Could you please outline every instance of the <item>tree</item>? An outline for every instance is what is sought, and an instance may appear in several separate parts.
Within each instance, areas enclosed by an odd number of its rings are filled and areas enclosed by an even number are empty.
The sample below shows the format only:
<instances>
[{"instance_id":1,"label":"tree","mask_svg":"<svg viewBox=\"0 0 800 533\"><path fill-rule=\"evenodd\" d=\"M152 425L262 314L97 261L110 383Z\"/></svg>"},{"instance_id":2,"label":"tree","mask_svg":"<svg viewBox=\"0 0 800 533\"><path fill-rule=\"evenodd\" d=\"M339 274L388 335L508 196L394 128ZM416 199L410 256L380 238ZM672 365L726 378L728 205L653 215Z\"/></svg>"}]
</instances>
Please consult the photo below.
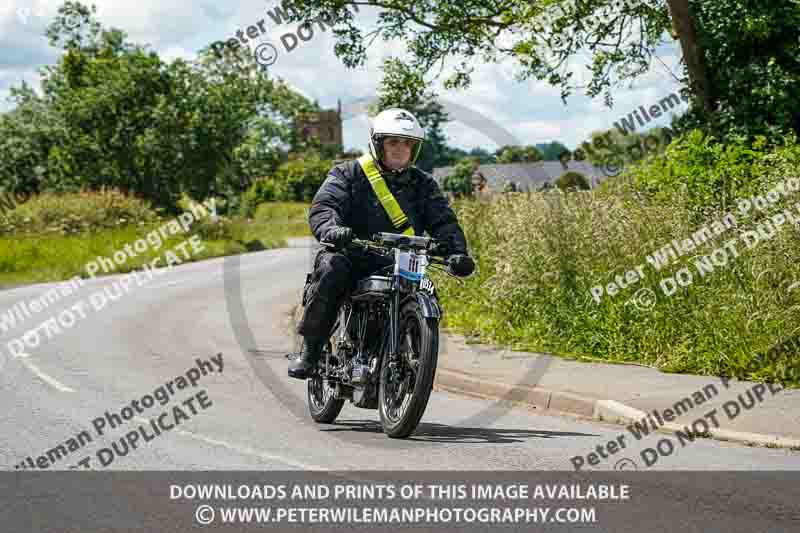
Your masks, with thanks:
<instances>
[{"instance_id":1,"label":"tree","mask_svg":"<svg viewBox=\"0 0 800 533\"><path fill-rule=\"evenodd\" d=\"M247 175L263 175L276 167L280 159L279 145L287 141L291 132L290 121L295 111L310 107L310 103L283 84L265 79L252 57L242 51L219 58L206 48L194 62L179 59L167 64L154 52L128 41L124 31L104 28L92 17L96 9L69 0L62 5L46 33L52 46L61 46L65 52L57 64L45 67L42 72L42 93L41 97L25 86L11 92L19 106L0 120L0 145L10 149L0 151L0 170L13 168L8 184L23 191L70 191L111 186L146 197L158 206L174 209L178 198L184 192L197 200L213 195L237 196L247 185ZM16 148L6 141L6 134L11 134Z\"/></svg>"},{"instance_id":2,"label":"tree","mask_svg":"<svg viewBox=\"0 0 800 533\"><path fill-rule=\"evenodd\" d=\"M443 149L438 158L438 163L434 166L439 167L452 166L462 159L467 158L472 158L476 160L481 164L492 164L496 163L496 158L494 154L483 148L477 147L468 151L458 148L450 146L445 144Z\"/></svg>"},{"instance_id":3,"label":"tree","mask_svg":"<svg viewBox=\"0 0 800 533\"><path fill-rule=\"evenodd\" d=\"M413 113L425 129L426 136L421 155L416 165L423 170L430 172L435 167L441 167L449 165L452 161L447 155L446 137L441 128L443 123L447 121L447 115L442 105L436 102L436 95L431 91L426 91L426 85L420 74L409 69L407 65L396 59L390 58L384 61L382 68L384 75L379 90L377 103L370 110L373 116L382 110L393 107L403 108Z\"/></svg>"},{"instance_id":4,"label":"tree","mask_svg":"<svg viewBox=\"0 0 800 533\"><path fill-rule=\"evenodd\" d=\"M559 160L559 155L568 150L568 148L563 144L557 141L551 141L553 142L534 145L541 154L543 161L555 161Z\"/></svg>"},{"instance_id":5,"label":"tree","mask_svg":"<svg viewBox=\"0 0 800 533\"><path fill-rule=\"evenodd\" d=\"M9 112L0 114L0 190L13 191L22 194L31 194L40 192L44 186L43 182L49 151L62 139L66 137L66 127L60 115L53 110L23 81L20 87L11 87L10 101L16 103L16 107Z\"/></svg>"},{"instance_id":6,"label":"tree","mask_svg":"<svg viewBox=\"0 0 800 533\"><path fill-rule=\"evenodd\" d=\"M591 187L586 177L581 173L572 171L568 171L561 176L556 180L556 186L563 191L578 190L590 190Z\"/></svg>"},{"instance_id":7,"label":"tree","mask_svg":"<svg viewBox=\"0 0 800 533\"><path fill-rule=\"evenodd\" d=\"M542 155L536 147L528 145L530 146L504 146L499 148L495 153L497 162L501 164L517 163L522 162L534 162L542 160Z\"/></svg>"},{"instance_id":8,"label":"tree","mask_svg":"<svg viewBox=\"0 0 800 533\"><path fill-rule=\"evenodd\" d=\"M642 159L645 155L663 150L672 139L674 132L668 128L656 127L644 132L632 132L624 135L617 128L592 132L589 140L583 142L573 155L577 160L585 159L595 166L602 167L608 165L622 165L626 162L634 162Z\"/></svg>"},{"instance_id":9,"label":"tree","mask_svg":"<svg viewBox=\"0 0 800 533\"><path fill-rule=\"evenodd\" d=\"M322 159L316 154L310 154L303 157L288 161L280 166L276 171L272 180L275 186L274 199L284 201L311 202L334 163L330 160Z\"/></svg>"},{"instance_id":10,"label":"tree","mask_svg":"<svg viewBox=\"0 0 800 533\"><path fill-rule=\"evenodd\" d=\"M530 2L499 0L483 0L479 2L440 2L436 0L421 0L411 3L400 0L286 0L285 5L296 13L296 20L311 21L320 16L328 16L338 40L334 50L348 68L365 64L367 47L378 37L405 38L410 55L409 64L414 71L428 74L450 57L459 61L444 84L446 89L469 87L475 58L496 62L509 57L517 62L519 79L536 78L560 87L564 100L577 86L566 64L571 57L587 49L592 53L591 79L585 90L592 97L603 93L610 106L611 90L614 85L646 72L657 47L666 31L671 28L668 9L663 0L561 0ZM376 28L366 37L358 27L354 8L368 5L383 9Z\"/></svg>"},{"instance_id":11,"label":"tree","mask_svg":"<svg viewBox=\"0 0 800 533\"><path fill-rule=\"evenodd\" d=\"M478 164L477 160L473 158L466 158L459 161L455 166L452 172L442 180L442 189L453 194L456 198L470 195L472 192L472 176Z\"/></svg>"},{"instance_id":12,"label":"tree","mask_svg":"<svg viewBox=\"0 0 800 533\"><path fill-rule=\"evenodd\" d=\"M446 89L469 87L476 57L491 63L510 58L517 64L517 79L535 78L560 88L562 100L581 87L590 98L602 94L608 107L613 104L612 91L649 71L658 47L671 39L680 39L685 71L680 81L692 87L691 118L679 125L684 129L700 126L716 129L721 137L730 134L773 134L793 126L800 133L800 64L800 3L794 0L772 0L768 3L745 0L560 0L528 2L500 0L457 2L386 0L285 0L303 21L331 12L338 41L334 51L349 68L365 64L367 48L375 38L403 38L407 43L410 68L425 75L443 70L445 59L457 60L444 84ZM382 10L376 29L365 35L358 29L352 6L375 6ZM584 52L591 55L588 84L576 80L569 61Z\"/></svg>"},{"instance_id":13,"label":"tree","mask_svg":"<svg viewBox=\"0 0 800 533\"><path fill-rule=\"evenodd\" d=\"M481 164L489 164L494 163L495 160L493 155L487 150L483 148L477 147L469 151L466 156L474 158Z\"/></svg>"},{"instance_id":14,"label":"tree","mask_svg":"<svg viewBox=\"0 0 800 533\"><path fill-rule=\"evenodd\" d=\"M704 53L699 44L697 38L694 19L689 4L689 0L666 0L672 20L673 27L672 36L680 40L684 59L694 93L707 112L713 111L715 104L715 100L710 90L705 61Z\"/></svg>"},{"instance_id":15,"label":"tree","mask_svg":"<svg viewBox=\"0 0 800 533\"><path fill-rule=\"evenodd\" d=\"M710 2L691 0L690 5L697 33L697 42L706 66L709 106L694 107L673 125L682 130L700 127L720 139L738 137L752 140L758 135L766 136L769 144L774 144L791 129L800 134L800 62L796 61L800 53L800 4L789 0L773 0L769 2L752 2L744 0L725 0Z\"/></svg>"}]
</instances>

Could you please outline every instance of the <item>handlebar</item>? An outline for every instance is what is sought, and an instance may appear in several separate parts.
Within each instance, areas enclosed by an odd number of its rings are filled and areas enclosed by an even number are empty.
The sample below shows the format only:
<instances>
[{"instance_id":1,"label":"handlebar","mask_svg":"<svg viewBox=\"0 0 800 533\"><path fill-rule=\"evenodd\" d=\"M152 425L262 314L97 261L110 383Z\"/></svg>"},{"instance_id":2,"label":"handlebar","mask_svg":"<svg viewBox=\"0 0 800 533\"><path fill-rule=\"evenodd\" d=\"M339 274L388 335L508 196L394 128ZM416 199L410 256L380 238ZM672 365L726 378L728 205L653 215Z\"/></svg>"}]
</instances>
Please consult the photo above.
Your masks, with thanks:
<instances>
[{"instance_id":1,"label":"handlebar","mask_svg":"<svg viewBox=\"0 0 800 533\"><path fill-rule=\"evenodd\" d=\"M435 264L439 264L447 266L449 263L441 258L445 258L448 254L441 252L445 251L448 244L447 241L439 240L428 237L411 236L393 233L382 232L371 235L371 239L360 239L354 238L346 248L351 249L361 248L384 254L390 250L397 249L404 249L418 251L425 251L431 263ZM322 241L320 244L327 247L336 247L331 243Z\"/></svg>"}]
</instances>

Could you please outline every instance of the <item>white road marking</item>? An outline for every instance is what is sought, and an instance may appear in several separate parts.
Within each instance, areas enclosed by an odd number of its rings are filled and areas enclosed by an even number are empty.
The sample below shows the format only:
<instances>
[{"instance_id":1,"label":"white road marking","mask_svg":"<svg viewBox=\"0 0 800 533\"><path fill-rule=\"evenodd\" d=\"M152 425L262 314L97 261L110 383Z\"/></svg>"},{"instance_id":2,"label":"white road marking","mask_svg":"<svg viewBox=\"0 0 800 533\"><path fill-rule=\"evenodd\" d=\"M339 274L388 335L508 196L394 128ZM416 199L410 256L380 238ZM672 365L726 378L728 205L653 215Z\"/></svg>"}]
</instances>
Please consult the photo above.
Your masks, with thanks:
<instances>
[{"instance_id":1,"label":"white road marking","mask_svg":"<svg viewBox=\"0 0 800 533\"><path fill-rule=\"evenodd\" d=\"M305 470L327 470L324 467L300 462L277 455L272 454L253 449L248 447L234 444L176 428L170 431L210 444L226 448L241 454L252 456L267 460L276 461ZM140 417L135 417L136 420L143 423L148 423L151 421Z\"/></svg>"},{"instance_id":2,"label":"white road marking","mask_svg":"<svg viewBox=\"0 0 800 533\"><path fill-rule=\"evenodd\" d=\"M170 431L175 432L202 442L223 447L238 453L273 461L278 461L291 466L305 470L311 470L324 471L327 475L350 481L366 483L376 482L375 480L362 476L355 476L346 471L342 472L331 471L330 466L326 467L304 463L273 454L267 453L244 446L233 444L223 441L176 428ZM144 423L150 423L150 420L139 417L134 417L134 420Z\"/></svg>"},{"instance_id":3,"label":"white road marking","mask_svg":"<svg viewBox=\"0 0 800 533\"><path fill-rule=\"evenodd\" d=\"M42 380L56 389L62 392L74 392L76 391L67 386L61 383L55 379L49 376L43 372L27 358L23 358L22 361L23 365L25 366L34 373Z\"/></svg>"}]
</instances>

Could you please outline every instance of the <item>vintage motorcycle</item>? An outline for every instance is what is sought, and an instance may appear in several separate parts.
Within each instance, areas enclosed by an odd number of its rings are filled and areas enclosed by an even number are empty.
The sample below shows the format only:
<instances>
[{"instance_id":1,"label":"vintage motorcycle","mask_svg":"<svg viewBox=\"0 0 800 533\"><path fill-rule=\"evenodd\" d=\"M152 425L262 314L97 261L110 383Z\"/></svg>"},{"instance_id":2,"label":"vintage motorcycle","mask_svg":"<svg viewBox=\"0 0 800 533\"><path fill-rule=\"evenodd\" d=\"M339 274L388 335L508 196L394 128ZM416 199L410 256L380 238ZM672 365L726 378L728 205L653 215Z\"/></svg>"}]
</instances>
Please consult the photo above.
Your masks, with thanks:
<instances>
[{"instance_id":1,"label":"vintage motorcycle","mask_svg":"<svg viewBox=\"0 0 800 533\"><path fill-rule=\"evenodd\" d=\"M391 233L377 233L369 240L354 239L348 247L359 247L386 257L394 256L394 264L360 280L348 289L340 303L338 315L317 367L307 379L307 397L311 416L317 423L332 423L338 416L346 399L360 408L378 409L384 433L393 438L406 438L415 430L426 408L434 381L438 357L441 310L433 283L425 274L430 265L444 265L442 271L452 275L445 254L448 244L431 238Z\"/></svg>"}]
</instances>

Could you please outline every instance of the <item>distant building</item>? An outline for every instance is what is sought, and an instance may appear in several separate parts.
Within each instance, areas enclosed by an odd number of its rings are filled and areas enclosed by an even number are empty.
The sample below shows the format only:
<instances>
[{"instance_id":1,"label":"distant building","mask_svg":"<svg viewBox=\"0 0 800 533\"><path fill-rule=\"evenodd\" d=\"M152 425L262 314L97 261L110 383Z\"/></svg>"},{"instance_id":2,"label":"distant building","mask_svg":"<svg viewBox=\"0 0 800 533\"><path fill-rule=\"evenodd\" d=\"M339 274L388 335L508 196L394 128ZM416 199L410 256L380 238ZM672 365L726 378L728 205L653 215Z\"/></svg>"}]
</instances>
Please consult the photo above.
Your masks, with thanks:
<instances>
[{"instance_id":1,"label":"distant building","mask_svg":"<svg viewBox=\"0 0 800 533\"><path fill-rule=\"evenodd\" d=\"M341 110L341 102L339 99L337 110L323 110L318 112L302 113L297 114L295 120L295 126L299 138L305 141L310 137L315 137L319 139L321 145L325 146L328 145L343 145L343 140Z\"/></svg>"},{"instance_id":2,"label":"distant building","mask_svg":"<svg viewBox=\"0 0 800 533\"><path fill-rule=\"evenodd\" d=\"M485 178L487 191L496 192L503 192L507 182L513 184L517 191L525 192L537 190L546 183L555 186L555 181L563 174L568 171L580 172L587 178L592 188L596 187L606 176L601 168L584 161L567 161L567 168L559 161L540 161L531 163L489 164L483 164L479 166L479 171ZM453 172L454 167L439 167L433 169L433 177L441 185L442 179Z\"/></svg>"}]
</instances>

